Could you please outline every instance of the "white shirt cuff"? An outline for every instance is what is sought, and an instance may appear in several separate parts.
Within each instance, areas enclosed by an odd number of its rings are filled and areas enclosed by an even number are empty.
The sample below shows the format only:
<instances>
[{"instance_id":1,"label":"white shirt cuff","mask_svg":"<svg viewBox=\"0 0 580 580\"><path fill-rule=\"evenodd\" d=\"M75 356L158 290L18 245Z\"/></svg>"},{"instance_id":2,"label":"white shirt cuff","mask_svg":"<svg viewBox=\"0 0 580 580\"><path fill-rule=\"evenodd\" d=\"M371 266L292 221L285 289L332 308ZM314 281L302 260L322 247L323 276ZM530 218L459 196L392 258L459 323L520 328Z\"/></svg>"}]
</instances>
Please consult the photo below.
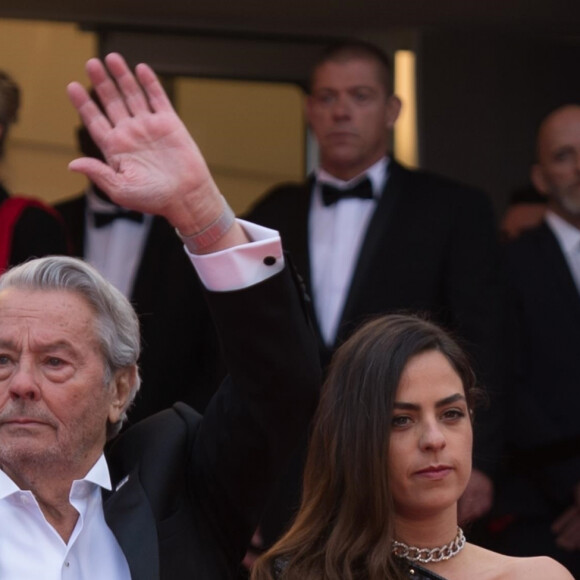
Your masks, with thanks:
<instances>
[{"instance_id":1,"label":"white shirt cuff","mask_svg":"<svg viewBox=\"0 0 580 580\"><path fill-rule=\"evenodd\" d=\"M202 282L209 291L231 291L249 287L265 280L283 270L285 264L280 236L277 231L238 219L238 223L243 227L251 242L209 254L200 255L192 254L184 247Z\"/></svg>"}]
</instances>

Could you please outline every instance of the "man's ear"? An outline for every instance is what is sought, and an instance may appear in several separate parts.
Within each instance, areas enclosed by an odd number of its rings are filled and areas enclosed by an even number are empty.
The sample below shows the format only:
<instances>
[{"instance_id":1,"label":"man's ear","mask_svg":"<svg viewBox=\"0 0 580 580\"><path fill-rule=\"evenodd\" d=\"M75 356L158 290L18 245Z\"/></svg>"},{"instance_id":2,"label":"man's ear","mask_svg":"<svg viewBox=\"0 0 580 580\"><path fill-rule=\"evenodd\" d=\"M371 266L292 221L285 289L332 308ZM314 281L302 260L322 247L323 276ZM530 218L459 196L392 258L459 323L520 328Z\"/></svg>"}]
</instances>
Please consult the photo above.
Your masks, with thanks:
<instances>
[{"instance_id":1,"label":"man's ear","mask_svg":"<svg viewBox=\"0 0 580 580\"><path fill-rule=\"evenodd\" d=\"M401 110L402 104L400 99L395 95L389 95L387 103L387 108L385 120L387 129L392 130L396 121L398 118Z\"/></svg>"},{"instance_id":2,"label":"man's ear","mask_svg":"<svg viewBox=\"0 0 580 580\"><path fill-rule=\"evenodd\" d=\"M114 424L120 420L128 405L137 377L137 368L135 365L117 370L111 383L111 387L113 391L108 416L110 423Z\"/></svg>"},{"instance_id":3,"label":"man's ear","mask_svg":"<svg viewBox=\"0 0 580 580\"><path fill-rule=\"evenodd\" d=\"M537 163L531 167L530 176L532 183L537 191L546 197L549 193L549 188L545 178L543 170L541 166Z\"/></svg>"}]
</instances>

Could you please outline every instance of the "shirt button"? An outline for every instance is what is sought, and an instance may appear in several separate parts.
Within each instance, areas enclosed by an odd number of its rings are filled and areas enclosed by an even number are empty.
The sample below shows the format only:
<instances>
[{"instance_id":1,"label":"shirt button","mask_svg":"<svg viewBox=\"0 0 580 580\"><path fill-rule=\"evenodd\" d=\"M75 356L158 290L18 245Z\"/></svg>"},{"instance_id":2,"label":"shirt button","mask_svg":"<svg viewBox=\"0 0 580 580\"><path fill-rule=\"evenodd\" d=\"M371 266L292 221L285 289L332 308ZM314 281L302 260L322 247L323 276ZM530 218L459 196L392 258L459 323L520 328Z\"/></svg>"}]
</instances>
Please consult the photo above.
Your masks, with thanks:
<instances>
[{"instance_id":1,"label":"shirt button","mask_svg":"<svg viewBox=\"0 0 580 580\"><path fill-rule=\"evenodd\" d=\"M70 567L70 562L66 561L65 563L65 567L68 567L66 568Z\"/></svg>"},{"instance_id":2,"label":"shirt button","mask_svg":"<svg viewBox=\"0 0 580 580\"><path fill-rule=\"evenodd\" d=\"M268 266L271 266L275 264L276 262L276 258L272 256L268 256L264 258L263 263Z\"/></svg>"}]
</instances>

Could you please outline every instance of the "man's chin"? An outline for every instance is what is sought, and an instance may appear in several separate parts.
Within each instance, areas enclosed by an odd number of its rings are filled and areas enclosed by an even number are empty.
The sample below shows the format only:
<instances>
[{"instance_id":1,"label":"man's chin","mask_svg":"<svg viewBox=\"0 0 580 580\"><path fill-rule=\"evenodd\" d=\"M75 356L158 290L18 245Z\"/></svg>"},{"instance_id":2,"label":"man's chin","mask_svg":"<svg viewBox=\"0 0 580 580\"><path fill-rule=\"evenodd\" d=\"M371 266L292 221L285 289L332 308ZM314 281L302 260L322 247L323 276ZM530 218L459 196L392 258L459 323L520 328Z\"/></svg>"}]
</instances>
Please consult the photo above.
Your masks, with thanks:
<instances>
[{"instance_id":1,"label":"man's chin","mask_svg":"<svg viewBox=\"0 0 580 580\"><path fill-rule=\"evenodd\" d=\"M0 440L0 463L13 465L17 464L25 466L42 465L52 464L60 458L62 458L62 452L52 447L47 447L46 443L37 438L29 437L2 437Z\"/></svg>"}]
</instances>

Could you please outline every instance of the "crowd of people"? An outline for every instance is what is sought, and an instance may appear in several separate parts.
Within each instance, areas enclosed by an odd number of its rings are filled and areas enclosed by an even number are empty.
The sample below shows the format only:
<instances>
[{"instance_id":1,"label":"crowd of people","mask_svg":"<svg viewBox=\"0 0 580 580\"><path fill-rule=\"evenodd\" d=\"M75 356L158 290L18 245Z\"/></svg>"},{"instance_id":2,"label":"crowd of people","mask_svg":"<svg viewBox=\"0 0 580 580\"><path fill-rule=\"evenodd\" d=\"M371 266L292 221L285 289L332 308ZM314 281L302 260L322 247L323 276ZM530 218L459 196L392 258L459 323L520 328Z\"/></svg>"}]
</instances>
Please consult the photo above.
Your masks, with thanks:
<instances>
[{"instance_id":1,"label":"crowd of people","mask_svg":"<svg viewBox=\"0 0 580 580\"><path fill-rule=\"evenodd\" d=\"M506 216L501 241L489 198L481 191L431 173L406 169L389 154L390 137L402 104L392 90L390 59L378 48L362 41L348 41L328 47L313 66L304 110L320 151L320 164L304 183L280 185L260 199L242 220L236 219L214 182L202 156L150 67L140 64L132 72L119 54L86 63L91 92L78 83L69 84L68 94L84 125L78 132L81 154L69 167L87 177L87 190L55 208L0 190L0 268L8 270L0 279L0 513L7 524L0 533L0 578L210 578L378 580L408 578L580 578L580 423L576 419L580 376L576 354L580 346L580 105L565 105L549 114L538 129L537 152L523 214ZM18 109L18 85L0 73L0 154ZM2 211L18 199L17 210Z\"/></svg>"}]
</instances>

